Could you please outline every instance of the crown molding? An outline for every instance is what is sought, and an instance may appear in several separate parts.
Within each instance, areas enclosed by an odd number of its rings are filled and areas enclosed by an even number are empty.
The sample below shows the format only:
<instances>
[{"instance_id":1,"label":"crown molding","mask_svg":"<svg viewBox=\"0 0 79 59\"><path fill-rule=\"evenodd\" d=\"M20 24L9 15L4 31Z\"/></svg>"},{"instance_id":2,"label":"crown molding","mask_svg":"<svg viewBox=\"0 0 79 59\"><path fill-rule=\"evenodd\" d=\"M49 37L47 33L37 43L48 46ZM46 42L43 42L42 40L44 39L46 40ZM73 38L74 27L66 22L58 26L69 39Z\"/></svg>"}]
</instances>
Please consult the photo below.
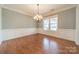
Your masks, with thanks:
<instances>
[{"instance_id":1,"label":"crown molding","mask_svg":"<svg viewBox=\"0 0 79 59\"><path fill-rule=\"evenodd\" d=\"M13 9L15 8L11 8L1 5L0 4L0 8L3 8L9 10L20 13L26 15L33 17L31 16L33 15L27 12L24 12L19 10Z\"/></svg>"},{"instance_id":2,"label":"crown molding","mask_svg":"<svg viewBox=\"0 0 79 59\"><path fill-rule=\"evenodd\" d=\"M67 10L71 8L76 7L78 5L73 5L71 6L65 7L61 9L57 9L53 11L42 14L44 17L53 16L51 15L55 14L59 12L63 12L61 11ZM1 8L3 8L14 11L19 13L33 17L35 14L32 14L28 12L24 12L19 10L13 9L15 8L10 8L6 6L2 5L0 5Z\"/></svg>"},{"instance_id":3,"label":"crown molding","mask_svg":"<svg viewBox=\"0 0 79 59\"><path fill-rule=\"evenodd\" d=\"M78 5L72 5L74 6L69 6L61 9L57 9L57 10L46 13L42 14L44 17L52 16L53 15L59 12L60 12L73 8L77 6Z\"/></svg>"}]
</instances>

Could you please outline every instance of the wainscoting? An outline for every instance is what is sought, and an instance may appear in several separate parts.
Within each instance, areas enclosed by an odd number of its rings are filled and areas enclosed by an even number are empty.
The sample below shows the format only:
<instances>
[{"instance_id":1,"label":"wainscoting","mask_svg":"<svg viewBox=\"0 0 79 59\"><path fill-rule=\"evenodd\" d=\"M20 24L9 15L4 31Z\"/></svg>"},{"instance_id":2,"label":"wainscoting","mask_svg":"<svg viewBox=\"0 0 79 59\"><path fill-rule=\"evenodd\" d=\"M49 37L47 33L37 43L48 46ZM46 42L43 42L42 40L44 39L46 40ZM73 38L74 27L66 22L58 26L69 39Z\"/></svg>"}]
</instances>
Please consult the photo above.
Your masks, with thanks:
<instances>
[{"instance_id":1,"label":"wainscoting","mask_svg":"<svg viewBox=\"0 0 79 59\"><path fill-rule=\"evenodd\" d=\"M2 40L0 40L1 41L8 40L21 37L24 36L31 35L32 34L39 33L48 35L60 38L72 41L75 41L75 30L71 29L59 29L56 31L48 31L50 30L46 31L40 28L36 29L37 28L23 28L21 29L6 29L2 30Z\"/></svg>"},{"instance_id":2,"label":"wainscoting","mask_svg":"<svg viewBox=\"0 0 79 59\"><path fill-rule=\"evenodd\" d=\"M38 33L44 34L57 37L60 38L66 39L71 41L75 41L75 32L76 32L74 28L74 30L72 29L59 29L56 31L44 30L40 28L38 29Z\"/></svg>"},{"instance_id":3,"label":"wainscoting","mask_svg":"<svg viewBox=\"0 0 79 59\"><path fill-rule=\"evenodd\" d=\"M3 29L2 32L2 37L3 35L2 39L4 40L8 40L20 37L29 35L37 33L36 32L36 28L21 28L19 29Z\"/></svg>"}]
</instances>

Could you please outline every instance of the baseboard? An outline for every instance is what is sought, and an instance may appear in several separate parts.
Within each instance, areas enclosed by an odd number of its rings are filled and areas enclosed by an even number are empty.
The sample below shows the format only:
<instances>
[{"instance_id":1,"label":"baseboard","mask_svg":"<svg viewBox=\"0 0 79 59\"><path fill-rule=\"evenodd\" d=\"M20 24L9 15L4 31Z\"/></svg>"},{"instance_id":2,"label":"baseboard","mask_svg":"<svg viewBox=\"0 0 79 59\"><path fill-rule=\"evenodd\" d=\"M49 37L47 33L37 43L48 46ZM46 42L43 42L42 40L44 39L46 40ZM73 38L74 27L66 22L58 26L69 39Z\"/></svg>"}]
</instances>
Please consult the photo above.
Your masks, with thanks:
<instances>
[{"instance_id":1,"label":"baseboard","mask_svg":"<svg viewBox=\"0 0 79 59\"><path fill-rule=\"evenodd\" d=\"M78 45L79 47L79 42L75 42L77 46Z\"/></svg>"},{"instance_id":2,"label":"baseboard","mask_svg":"<svg viewBox=\"0 0 79 59\"><path fill-rule=\"evenodd\" d=\"M75 41L75 29L59 29L56 31L52 31L48 30L46 31L40 28L38 30L39 33L48 35L60 38L72 41Z\"/></svg>"},{"instance_id":3,"label":"baseboard","mask_svg":"<svg viewBox=\"0 0 79 59\"><path fill-rule=\"evenodd\" d=\"M37 33L36 30L36 28L24 28L20 29L6 29L2 30L2 37L3 35L2 40L8 40L21 37L24 36L25 36Z\"/></svg>"},{"instance_id":4,"label":"baseboard","mask_svg":"<svg viewBox=\"0 0 79 59\"><path fill-rule=\"evenodd\" d=\"M51 37L58 39L61 39L66 41L70 41L76 43L74 41L62 38L50 35L39 33L37 34L39 34Z\"/></svg>"},{"instance_id":5,"label":"baseboard","mask_svg":"<svg viewBox=\"0 0 79 59\"><path fill-rule=\"evenodd\" d=\"M24 28L20 29L5 29L1 31L3 31L2 34L3 38L2 36L2 40L8 40L21 37L26 36L33 34L39 33L42 34L48 35L59 38L71 41L74 41L75 37L75 33L74 35L75 31L76 30L68 29L60 29L55 32L51 31L45 31L42 29L38 29L38 30L35 28Z\"/></svg>"},{"instance_id":6,"label":"baseboard","mask_svg":"<svg viewBox=\"0 0 79 59\"><path fill-rule=\"evenodd\" d=\"M14 40L26 37L36 35L40 34L38 33L34 33L32 34L26 35L14 38L6 40L3 41L5 41Z\"/></svg>"}]
</instances>

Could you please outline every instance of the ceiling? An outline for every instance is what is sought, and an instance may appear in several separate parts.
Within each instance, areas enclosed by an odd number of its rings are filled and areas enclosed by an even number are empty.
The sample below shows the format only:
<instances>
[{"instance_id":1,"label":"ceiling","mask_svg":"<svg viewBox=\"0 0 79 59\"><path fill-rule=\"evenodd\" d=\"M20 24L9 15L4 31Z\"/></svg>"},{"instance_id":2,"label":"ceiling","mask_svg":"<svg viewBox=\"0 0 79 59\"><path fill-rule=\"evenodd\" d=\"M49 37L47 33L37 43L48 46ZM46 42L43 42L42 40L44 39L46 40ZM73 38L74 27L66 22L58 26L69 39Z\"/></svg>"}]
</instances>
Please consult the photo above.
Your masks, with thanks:
<instances>
[{"instance_id":1,"label":"ceiling","mask_svg":"<svg viewBox=\"0 0 79 59\"><path fill-rule=\"evenodd\" d=\"M37 11L37 5L35 4L2 4L1 6L4 8L10 9L18 12L26 14L32 16L36 15ZM74 4L40 4L39 6L39 10L40 14L44 15L42 16L46 16L47 15L52 13L50 12L56 12L54 11L58 10L70 7L77 6Z\"/></svg>"}]
</instances>

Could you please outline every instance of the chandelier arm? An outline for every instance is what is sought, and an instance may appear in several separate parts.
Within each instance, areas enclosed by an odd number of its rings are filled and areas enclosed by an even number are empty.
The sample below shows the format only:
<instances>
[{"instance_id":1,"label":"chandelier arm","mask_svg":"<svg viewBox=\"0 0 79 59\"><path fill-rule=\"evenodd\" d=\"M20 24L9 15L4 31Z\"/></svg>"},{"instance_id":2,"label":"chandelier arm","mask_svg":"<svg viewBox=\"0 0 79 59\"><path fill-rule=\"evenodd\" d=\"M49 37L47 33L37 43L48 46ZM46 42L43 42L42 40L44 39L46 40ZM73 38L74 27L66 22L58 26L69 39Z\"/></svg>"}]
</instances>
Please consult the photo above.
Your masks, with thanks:
<instances>
[{"instance_id":1,"label":"chandelier arm","mask_svg":"<svg viewBox=\"0 0 79 59\"><path fill-rule=\"evenodd\" d=\"M39 4L37 4L37 13L39 16Z\"/></svg>"},{"instance_id":2,"label":"chandelier arm","mask_svg":"<svg viewBox=\"0 0 79 59\"><path fill-rule=\"evenodd\" d=\"M43 19L43 16L39 14L39 4L37 4L37 15L33 18L35 19L39 21L39 20Z\"/></svg>"}]
</instances>

